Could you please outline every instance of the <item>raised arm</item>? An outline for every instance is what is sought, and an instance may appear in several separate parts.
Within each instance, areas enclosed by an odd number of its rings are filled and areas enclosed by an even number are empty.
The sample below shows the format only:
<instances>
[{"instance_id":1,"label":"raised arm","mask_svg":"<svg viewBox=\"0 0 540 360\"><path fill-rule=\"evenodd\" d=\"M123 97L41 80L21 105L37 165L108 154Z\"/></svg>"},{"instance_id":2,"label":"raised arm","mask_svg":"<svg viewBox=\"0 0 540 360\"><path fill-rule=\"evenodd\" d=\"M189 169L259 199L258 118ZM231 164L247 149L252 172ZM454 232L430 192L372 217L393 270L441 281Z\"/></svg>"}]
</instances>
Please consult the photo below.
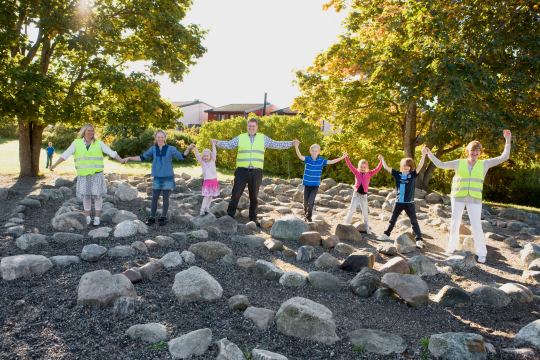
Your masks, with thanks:
<instances>
[{"instance_id":1,"label":"raised arm","mask_svg":"<svg viewBox=\"0 0 540 360\"><path fill-rule=\"evenodd\" d=\"M381 170L382 166L382 161L380 161L377 167L374 169L368 172L369 176L371 176L377 173Z\"/></svg>"},{"instance_id":2,"label":"raised arm","mask_svg":"<svg viewBox=\"0 0 540 360\"><path fill-rule=\"evenodd\" d=\"M215 143L218 148L225 149L234 149L238 148L239 138L239 136L238 136L233 139L229 141L224 141L213 139L211 139L211 143Z\"/></svg>"},{"instance_id":3,"label":"raised arm","mask_svg":"<svg viewBox=\"0 0 540 360\"><path fill-rule=\"evenodd\" d=\"M305 161L305 157L301 155L300 151L298 145L299 147L299 141L295 140L294 142L293 140L293 144L295 147L296 153L299 158L301 161Z\"/></svg>"},{"instance_id":4,"label":"raised arm","mask_svg":"<svg viewBox=\"0 0 540 360\"><path fill-rule=\"evenodd\" d=\"M293 146L293 142L295 142L299 140L289 141L276 141L271 139L267 136L265 134L264 139L265 148L278 149L287 149Z\"/></svg>"},{"instance_id":5,"label":"raised arm","mask_svg":"<svg viewBox=\"0 0 540 360\"><path fill-rule=\"evenodd\" d=\"M353 166L348 157L349 156L345 157L346 162L349 168L355 175L359 173L359 171Z\"/></svg>"},{"instance_id":6,"label":"raised arm","mask_svg":"<svg viewBox=\"0 0 540 360\"><path fill-rule=\"evenodd\" d=\"M459 160L450 161L446 162L443 162L436 158L429 148L425 147L422 150L423 153L426 152L428 157L432 161L435 166L442 169L453 170L457 171L459 163Z\"/></svg>"},{"instance_id":7,"label":"raised arm","mask_svg":"<svg viewBox=\"0 0 540 360\"><path fill-rule=\"evenodd\" d=\"M184 160L189 154L190 150L196 147L196 145L192 143L192 144L189 145L183 154L184 156Z\"/></svg>"},{"instance_id":8,"label":"raised arm","mask_svg":"<svg viewBox=\"0 0 540 360\"><path fill-rule=\"evenodd\" d=\"M422 156L420 161L416 169L416 171L418 174L421 170L425 162L426 152L422 152Z\"/></svg>"},{"instance_id":9,"label":"raised arm","mask_svg":"<svg viewBox=\"0 0 540 360\"><path fill-rule=\"evenodd\" d=\"M202 162L202 157L201 157L199 152L197 146L195 146L194 149L195 156L199 162L200 163L202 164L203 160Z\"/></svg>"},{"instance_id":10,"label":"raised arm","mask_svg":"<svg viewBox=\"0 0 540 360\"><path fill-rule=\"evenodd\" d=\"M332 160L327 161L327 164L333 164L338 162L346 158L347 158L348 154L348 153L345 152L342 157Z\"/></svg>"},{"instance_id":11,"label":"raised arm","mask_svg":"<svg viewBox=\"0 0 540 360\"><path fill-rule=\"evenodd\" d=\"M503 153L498 157L484 160L484 170L485 172L490 168L500 164L508 160L510 155L511 145L511 134L510 130L504 130L504 136L506 139L505 147Z\"/></svg>"},{"instance_id":12,"label":"raised arm","mask_svg":"<svg viewBox=\"0 0 540 360\"><path fill-rule=\"evenodd\" d=\"M217 158L217 152L215 143L212 143L212 161L214 161L215 162Z\"/></svg>"},{"instance_id":13,"label":"raised arm","mask_svg":"<svg viewBox=\"0 0 540 360\"><path fill-rule=\"evenodd\" d=\"M389 167L388 166L385 162L384 157L381 155L378 156L378 157L380 160L385 170L391 173L392 173L392 169Z\"/></svg>"}]
</instances>

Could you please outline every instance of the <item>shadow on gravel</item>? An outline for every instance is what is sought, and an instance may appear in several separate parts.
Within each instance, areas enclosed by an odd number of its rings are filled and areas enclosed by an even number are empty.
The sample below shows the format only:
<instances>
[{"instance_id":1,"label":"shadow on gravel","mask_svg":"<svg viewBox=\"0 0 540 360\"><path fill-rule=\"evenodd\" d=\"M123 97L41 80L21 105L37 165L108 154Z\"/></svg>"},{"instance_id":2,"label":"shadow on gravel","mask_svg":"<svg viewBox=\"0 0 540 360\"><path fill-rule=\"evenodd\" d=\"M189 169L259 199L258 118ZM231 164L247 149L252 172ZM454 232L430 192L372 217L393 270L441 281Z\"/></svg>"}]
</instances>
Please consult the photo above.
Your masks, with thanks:
<instances>
[{"instance_id":1,"label":"shadow on gravel","mask_svg":"<svg viewBox=\"0 0 540 360\"><path fill-rule=\"evenodd\" d=\"M15 183L10 188L15 192L16 197L21 198L26 196L41 187L40 182L44 179L41 177L19 177Z\"/></svg>"}]
</instances>

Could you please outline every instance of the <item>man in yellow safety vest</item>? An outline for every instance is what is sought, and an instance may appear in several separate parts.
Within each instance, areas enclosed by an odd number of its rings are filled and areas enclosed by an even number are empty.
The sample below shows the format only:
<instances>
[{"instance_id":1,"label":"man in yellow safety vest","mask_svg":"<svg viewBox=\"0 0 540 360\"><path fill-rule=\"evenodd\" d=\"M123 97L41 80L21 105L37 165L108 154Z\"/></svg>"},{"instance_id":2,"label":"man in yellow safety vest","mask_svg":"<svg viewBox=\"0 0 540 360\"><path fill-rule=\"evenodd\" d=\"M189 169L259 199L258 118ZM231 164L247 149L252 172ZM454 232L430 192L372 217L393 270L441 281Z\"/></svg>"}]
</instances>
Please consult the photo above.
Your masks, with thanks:
<instances>
[{"instance_id":1,"label":"man in yellow safety vest","mask_svg":"<svg viewBox=\"0 0 540 360\"><path fill-rule=\"evenodd\" d=\"M236 213L237 206L247 183L250 201L249 212L249 219L260 226L257 217L258 192L262 182L264 163L265 148L280 149L288 149L299 140L289 141L274 141L265 135L257 133L258 125L258 121L253 118L248 120L247 129L247 133L242 134L229 141L221 141L214 139L211 140L211 144L216 144L217 147L224 149L234 149L238 148L237 163L237 167L234 173L234 181L231 198L228 207L227 212L229 216L234 217Z\"/></svg>"}]
</instances>

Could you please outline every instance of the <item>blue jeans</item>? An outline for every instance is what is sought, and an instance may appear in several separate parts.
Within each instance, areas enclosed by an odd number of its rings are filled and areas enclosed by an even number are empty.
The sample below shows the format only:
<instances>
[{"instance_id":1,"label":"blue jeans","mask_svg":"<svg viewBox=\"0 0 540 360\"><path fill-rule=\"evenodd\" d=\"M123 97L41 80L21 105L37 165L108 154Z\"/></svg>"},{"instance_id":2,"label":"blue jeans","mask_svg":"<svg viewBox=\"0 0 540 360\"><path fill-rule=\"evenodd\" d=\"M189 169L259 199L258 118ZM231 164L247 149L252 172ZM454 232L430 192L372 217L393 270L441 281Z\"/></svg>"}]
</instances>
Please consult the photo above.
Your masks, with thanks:
<instances>
[{"instance_id":1,"label":"blue jeans","mask_svg":"<svg viewBox=\"0 0 540 360\"><path fill-rule=\"evenodd\" d=\"M53 155L47 155L47 159L46 168L49 168L47 167L52 166L52 161Z\"/></svg>"},{"instance_id":2,"label":"blue jeans","mask_svg":"<svg viewBox=\"0 0 540 360\"><path fill-rule=\"evenodd\" d=\"M175 189L175 185L174 176L170 176L172 177L154 177L153 182L152 189L155 190L173 190Z\"/></svg>"}]
</instances>

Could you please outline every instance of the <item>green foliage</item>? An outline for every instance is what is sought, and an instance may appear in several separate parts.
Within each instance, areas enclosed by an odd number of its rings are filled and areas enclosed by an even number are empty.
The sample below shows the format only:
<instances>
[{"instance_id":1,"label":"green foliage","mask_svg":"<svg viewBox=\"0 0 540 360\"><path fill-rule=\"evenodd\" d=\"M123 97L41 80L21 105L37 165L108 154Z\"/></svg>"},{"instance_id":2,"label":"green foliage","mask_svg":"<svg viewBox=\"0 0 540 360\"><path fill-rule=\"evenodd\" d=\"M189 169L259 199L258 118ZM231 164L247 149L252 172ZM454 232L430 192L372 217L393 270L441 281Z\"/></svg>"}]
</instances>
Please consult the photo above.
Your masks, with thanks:
<instances>
[{"instance_id":1,"label":"green foliage","mask_svg":"<svg viewBox=\"0 0 540 360\"><path fill-rule=\"evenodd\" d=\"M44 129L43 135L42 146L47 147L49 142L52 142L54 149L67 149L70 145L77 137L78 132L79 128L68 126L61 124L57 124L59 125L50 126Z\"/></svg>"},{"instance_id":2,"label":"green foliage","mask_svg":"<svg viewBox=\"0 0 540 360\"><path fill-rule=\"evenodd\" d=\"M430 341L428 337L424 337L420 339L420 347L425 350L427 350L429 346L429 341Z\"/></svg>"},{"instance_id":3,"label":"green foliage","mask_svg":"<svg viewBox=\"0 0 540 360\"><path fill-rule=\"evenodd\" d=\"M151 349L157 351L164 350L166 346L166 342L164 341L159 341L154 345L150 345L146 348Z\"/></svg>"},{"instance_id":4,"label":"green foliage","mask_svg":"<svg viewBox=\"0 0 540 360\"><path fill-rule=\"evenodd\" d=\"M18 137L18 125L16 119L12 118L11 119L7 117L0 117L0 137L3 138L14 138Z\"/></svg>"},{"instance_id":5,"label":"green foliage","mask_svg":"<svg viewBox=\"0 0 540 360\"><path fill-rule=\"evenodd\" d=\"M256 118L259 123L258 132L278 141L290 141L296 139L300 140L299 149L304 156L309 155L309 147L315 143L322 144L324 136L319 127L299 116L292 117L286 116L268 116L259 118L250 114L249 118ZM197 141L199 149L210 148L210 139L230 140L239 135L247 132L247 119L240 117L228 120L207 122L201 126ZM266 149L264 167L265 172L283 175L292 178L303 176L304 164L297 156L294 147L284 150ZM236 168L236 162L237 150L224 150L218 148L216 164L231 169Z\"/></svg>"},{"instance_id":6,"label":"green foliage","mask_svg":"<svg viewBox=\"0 0 540 360\"><path fill-rule=\"evenodd\" d=\"M483 191L485 199L490 201L515 204L536 207L540 207L540 165L532 165L527 169L514 169L507 167L503 164L489 170L486 176Z\"/></svg>"},{"instance_id":7,"label":"green foliage","mask_svg":"<svg viewBox=\"0 0 540 360\"><path fill-rule=\"evenodd\" d=\"M362 346L358 347L354 345L352 345L352 350L358 352L360 356L361 355L365 352L365 348Z\"/></svg>"}]
</instances>

